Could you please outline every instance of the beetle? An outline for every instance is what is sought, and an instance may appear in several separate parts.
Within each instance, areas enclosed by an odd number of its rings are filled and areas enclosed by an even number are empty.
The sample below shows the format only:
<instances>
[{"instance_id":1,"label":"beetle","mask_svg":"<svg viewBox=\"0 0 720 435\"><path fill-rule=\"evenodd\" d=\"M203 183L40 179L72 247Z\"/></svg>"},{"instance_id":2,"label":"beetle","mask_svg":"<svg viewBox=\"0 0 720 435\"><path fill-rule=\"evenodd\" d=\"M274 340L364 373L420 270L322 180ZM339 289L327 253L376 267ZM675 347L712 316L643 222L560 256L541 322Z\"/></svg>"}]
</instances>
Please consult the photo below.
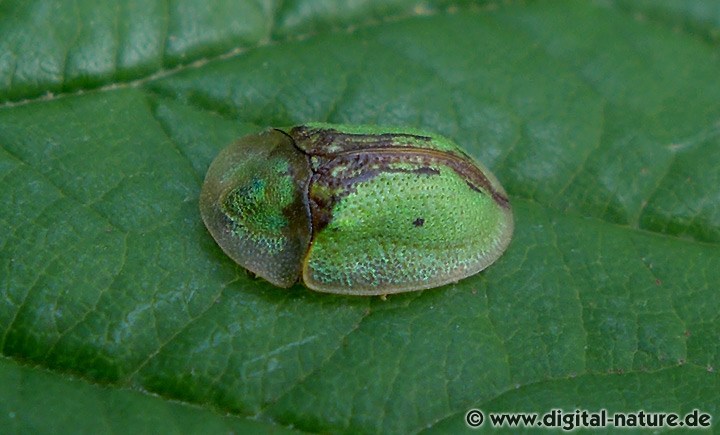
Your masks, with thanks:
<instances>
[{"instance_id":1,"label":"beetle","mask_svg":"<svg viewBox=\"0 0 720 435\"><path fill-rule=\"evenodd\" d=\"M494 262L507 248L513 232L513 216L507 194L494 175L450 140L438 135L414 129L311 123L287 128L274 128L243 137L220 152L209 167L200 196L200 211L205 225L223 251L237 263L276 286L287 288L299 281L312 290L349 295L383 295L431 288L454 282L479 272Z\"/></svg>"}]
</instances>

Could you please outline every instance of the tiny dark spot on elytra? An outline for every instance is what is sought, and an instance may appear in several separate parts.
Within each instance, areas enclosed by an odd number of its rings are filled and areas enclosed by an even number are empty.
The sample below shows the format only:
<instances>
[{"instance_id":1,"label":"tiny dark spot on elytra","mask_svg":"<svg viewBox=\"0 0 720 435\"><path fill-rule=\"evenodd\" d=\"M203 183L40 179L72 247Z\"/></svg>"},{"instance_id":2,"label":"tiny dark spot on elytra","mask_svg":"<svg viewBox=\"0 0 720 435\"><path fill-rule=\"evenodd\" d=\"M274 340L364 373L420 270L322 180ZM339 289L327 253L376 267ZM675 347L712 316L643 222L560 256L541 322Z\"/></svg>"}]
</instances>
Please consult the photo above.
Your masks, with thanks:
<instances>
[{"instance_id":1,"label":"tiny dark spot on elytra","mask_svg":"<svg viewBox=\"0 0 720 435\"><path fill-rule=\"evenodd\" d=\"M422 218L418 217L414 222L413 220L413 225L416 227L420 227L424 225L425 220Z\"/></svg>"}]
</instances>

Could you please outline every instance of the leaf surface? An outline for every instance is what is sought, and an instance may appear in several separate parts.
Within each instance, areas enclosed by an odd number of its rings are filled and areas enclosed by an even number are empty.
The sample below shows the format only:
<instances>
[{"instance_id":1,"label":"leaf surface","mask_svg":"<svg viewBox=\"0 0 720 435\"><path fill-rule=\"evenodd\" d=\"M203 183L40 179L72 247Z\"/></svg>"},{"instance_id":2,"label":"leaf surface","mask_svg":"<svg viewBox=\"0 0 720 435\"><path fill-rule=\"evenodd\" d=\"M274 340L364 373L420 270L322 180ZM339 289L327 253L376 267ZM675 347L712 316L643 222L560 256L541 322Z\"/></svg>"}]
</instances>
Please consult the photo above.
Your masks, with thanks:
<instances>
[{"instance_id":1,"label":"leaf surface","mask_svg":"<svg viewBox=\"0 0 720 435\"><path fill-rule=\"evenodd\" d=\"M167 432L273 431L342 432L453 432L464 429L466 410L545 412L554 408L623 411L705 412L719 416L720 313L720 61L711 4L696 0L683 8L664 3L586 2L357 2L341 9L336 2L182 2L78 2L2 2L0 11L0 351L0 426L19 432L111 432L165 428ZM516 232L508 252L487 271L443 288L376 299L317 294L297 286L285 291L249 275L219 250L199 218L198 197L205 171L218 151L238 137L271 126L288 126L311 121L413 126L449 136L492 169L509 193L515 214Z\"/></svg>"}]
</instances>

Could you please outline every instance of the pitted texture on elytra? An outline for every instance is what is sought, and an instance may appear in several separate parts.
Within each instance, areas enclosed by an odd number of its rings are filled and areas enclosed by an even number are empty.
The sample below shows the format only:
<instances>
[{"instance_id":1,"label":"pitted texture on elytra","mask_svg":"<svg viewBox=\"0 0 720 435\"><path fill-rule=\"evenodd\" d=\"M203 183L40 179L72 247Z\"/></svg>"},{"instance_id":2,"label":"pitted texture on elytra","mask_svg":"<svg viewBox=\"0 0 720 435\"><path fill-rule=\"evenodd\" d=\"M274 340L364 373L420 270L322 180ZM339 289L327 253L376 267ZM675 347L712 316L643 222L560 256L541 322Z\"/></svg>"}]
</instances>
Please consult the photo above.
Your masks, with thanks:
<instances>
[{"instance_id":1,"label":"pitted texture on elytra","mask_svg":"<svg viewBox=\"0 0 720 435\"><path fill-rule=\"evenodd\" d=\"M307 286L318 291L364 295L393 293L434 287L464 278L481 270L498 258L509 242L512 231L512 216L506 194L493 175L447 139L420 131L323 124L311 124L284 130L277 129L244 138L224 152L212 165L203 188L203 218L223 250L240 264L277 285L288 287L301 278Z\"/></svg>"},{"instance_id":2,"label":"pitted texture on elytra","mask_svg":"<svg viewBox=\"0 0 720 435\"><path fill-rule=\"evenodd\" d=\"M312 213L313 231L317 233L323 230L333 217L336 204L355 191L358 184L367 183L374 178L384 173L401 173L410 174L420 177L428 177L440 174L437 159L420 157L416 155L399 156L395 154L386 152L370 152L366 153L347 154L336 158L315 172L310 182L309 201ZM400 197L392 199L397 201Z\"/></svg>"},{"instance_id":3,"label":"pitted texture on elytra","mask_svg":"<svg viewBox=\"0 0 720 435\"><path fill-rule=\"evenodd\" d=\"M439 165L423 175L413 172L413 165L405 163L403 171L386 171L378 174L370 181L354 184L351 192L334 205L331 222L316 234L306 261L305 278L307 284L320 290L335 289L352 289L360 294L382 288L388 293L407 289L432 287L464 277L485 267L493 260L487 255L501 248L509 228L504 209L496 204L491 196L478 194L452 169ZM425 167L415 165L414 170Z\"/></svg>"},{"instance_id":4,"label":"pitted texture on elytra","mask_svg":"<svg viewBox=\"0 0 720 435\"><path fill-rule=\"evenodd\" d=\"M443 137L414 130L403 130L387 129L369 126L353 126L313 123L292 128L289 133L298 148L310 156L313 169L317 177L329 169L333 170L332 176L340 179L345 178L335 175L339 168L352 166L363 170L362 166L376 161L434 162L439 161L456 171L475 191L488 193L501 206L509 209L509 201L498 181L485 167L475 161L451 141Z\"/></svg>"}]
</instances>

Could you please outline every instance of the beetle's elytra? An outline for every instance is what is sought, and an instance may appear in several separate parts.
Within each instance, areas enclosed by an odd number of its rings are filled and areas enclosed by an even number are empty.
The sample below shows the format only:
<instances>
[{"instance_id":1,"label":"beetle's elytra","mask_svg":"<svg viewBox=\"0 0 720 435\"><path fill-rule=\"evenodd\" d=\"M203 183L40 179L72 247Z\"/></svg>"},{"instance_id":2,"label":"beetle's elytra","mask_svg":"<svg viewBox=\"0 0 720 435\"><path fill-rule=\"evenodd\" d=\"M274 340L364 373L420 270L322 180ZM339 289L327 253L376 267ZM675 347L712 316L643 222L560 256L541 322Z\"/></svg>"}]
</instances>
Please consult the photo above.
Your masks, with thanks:
<instances>
[{"instance_id":1,"label":"beetle's elytra","mask_svg":"<svg viewBox=\"0 0 720 435\"><path fill-rule=\"evenodd\" d=\"M290 128L272 129L244 137L221 151L209 168L201 193L200 208L206 226L224 252L242 266L280 287L289 287L300 280L311 289L323 292L359 295L379 295L432 288L473 275L493 263L508 246L513 230L512 214L506 193L493 174L445 137L414 130L327 124L309 124Z\"/></svg>"}]
</instances>

